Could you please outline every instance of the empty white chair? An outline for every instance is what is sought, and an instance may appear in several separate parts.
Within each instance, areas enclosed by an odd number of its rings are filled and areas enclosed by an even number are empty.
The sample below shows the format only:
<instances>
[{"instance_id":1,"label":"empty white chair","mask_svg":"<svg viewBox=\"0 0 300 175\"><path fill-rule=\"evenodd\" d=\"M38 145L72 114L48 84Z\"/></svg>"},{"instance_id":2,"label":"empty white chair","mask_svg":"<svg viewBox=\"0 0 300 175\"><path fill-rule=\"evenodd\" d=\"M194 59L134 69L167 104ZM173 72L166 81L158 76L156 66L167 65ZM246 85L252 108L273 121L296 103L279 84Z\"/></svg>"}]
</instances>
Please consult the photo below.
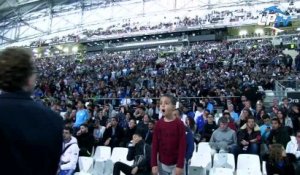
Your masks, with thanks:
<instances>
[{"instance_id":1,"label":"empty white chair","mask_svg":"<svg viewBox=\"0 0 300 175\"><path fill-rule=\"evenodd\" d=\"M241 154L238 156L237 169L238 170L257 170L261 171L261 167L260 160L258 155L245 154Z\"/></svg>"},{"instance_id":2,"label":"empty white chair","mask_svg":"<svg viewBox=\"0 0 300 175\"><path fill-rule=\"evenodd\" d=\"M263 175L267 175L266 166L266 161L263 161L262 164L262 171Z\"/></svg>"},{"instance_id":3,"label":"empty white chair","mask_svg":"<svg viewBox=\"0 0 300 175\"><path fill-rule=\"evenodd\" d=\"M224 168L231 169L233 173L235 170L235 162L234 155L229 153L217 153L219 154L214 154L213 163L213 168Z\"/></svg>"},{"instance_id":4,"label":"empty white chair","mask_svg":"<svg viewBox=\"0 0 300 175\"><path fill-rule=\"evenodd\" d=\"M208 142L200 142L198 145L198 151L196 152L203 153L210 153L211 155L212 150Z\"/></svg>"},{"instance_id":5,"label":"empty white chair","mask_svg":"<svg viewBox=\"0 0 300 175\"><path fill-rule=\"evenodd\" d=\"M80 172L87 173L92 171L93 169L93 158L89 157L79 157L79 166Z\"/></svg>"},{"instance_id":6,"label":"empty white chair","mask_svg":"<svg viewBox=\"0 0 300 175\"><path fill-rule=\"evenodd\" d=\"M210 171L209 175L233 175L233 173L232 169L226 168L212 168Z\"/></svg>"},{"instance_id":7,"label":"empty white chair","mask_svg":"<svg viewBox=\"0 0 300 175\"><path fill-rule=\"evenodd\" d=\"M194 175L206 174L206 171L211 169L212 159L211 161L211 156L210 152L195 152L197 153L193 155L191 159L191 163L189 167L189 174Z\"/></svg>"},{"instance_id":8,"label":"empty white chair","mask_svg":"<svg viewBox=\"0 0 300 175\"><path fill-rule=\"evenodd\" d=\"M93 155L94 160L106 161L106 160L110 159L111 155L111 147L105 146L98 146L96 149L94 156Z\"/></svg>"},{"instance_id":9,"label":"empty white chair","mask_svg":"<svg viewBox=\"0 0 300 175\"><path fill-rule=\"evenodd\" d=\"M250 170L242 169L238 169L237 168L236 175L262 175L261 171L257 169Z\"/></svg>"},{"instance_id":10,"label":"empty white chair","mask_svg":"<svg viewBox=\"0 0 300 175\"><path fill-rule=\"evenodd\" d=\"M82 172L77 172L73 175L91 175L93 174Z\"/></svg>"},{"instance_id":11,"label":"empty white chair","mask_svg":"<svg viewBox=\"0 0 300 175\"><path fill-rule=\"evenodd\" d=\"M112 162L115 163L119 161L124 163L128 163L127 159L128 149L129 148L118 147L117 147L113 148L113 149L111 157Z\"/></svg>"}]
</instances>

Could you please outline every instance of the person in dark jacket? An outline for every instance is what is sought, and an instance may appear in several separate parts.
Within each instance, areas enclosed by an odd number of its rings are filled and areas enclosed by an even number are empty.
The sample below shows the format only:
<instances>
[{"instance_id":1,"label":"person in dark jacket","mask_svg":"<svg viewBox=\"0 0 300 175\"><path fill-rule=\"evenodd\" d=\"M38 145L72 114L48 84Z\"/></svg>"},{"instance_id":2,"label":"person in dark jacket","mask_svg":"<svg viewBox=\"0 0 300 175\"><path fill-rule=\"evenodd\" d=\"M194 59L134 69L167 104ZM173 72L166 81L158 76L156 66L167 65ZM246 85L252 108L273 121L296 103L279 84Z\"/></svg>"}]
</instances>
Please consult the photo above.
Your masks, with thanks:
<instances>
[{"instance_id":1,"label":"person in dark jacket","mask_svg":"<svg viewBox=\"0 0 300 175\"><path fill-rule=\"evenodd\" d=\"M272 121L272 129L268 138L267 139L267 143L268 145L278 143L276 144L281 144L284 148L286 147L288 142L290 141L290 137L287 131L284 127L281 127L281 124L279 119L277 118L273 118Z\"/></svg>"},{"instance_id":2,"label":"person in dark jacket","mask_svg":"<svg viewBox=\"0 0 300 175\"><path fill-rule=\"evenodd\" d=\"M80 126L80 130L77 132L76 137L78 141L78 145L80 149L79 156L91 156L94 143L94 139L93 134L89 133L88 126L87 124L83 124Z\"/></svg>"},{"instance_id":3,"label":"person in dark jacket","mask_svg":"<svg viewBox=\"0 0 300 175\"><path fill-rule=\"evenodd\" d=\"M122 147L127 147L127 146L132 139L133 136L136 130L136 120L134 119L130 119L128 128L126 130L125 134L123 138L123 140L120 145Z\"/></svg>"},{"instance_id":4,"label":"person in dark jacket","mask_svg":"<svg viewBox=\"0 0 300 175\"><path fill-rule=\"evenodd\" d=\"M106 130L105 130L103 138L104 144L106 146L110 146L112 148L119 146L120 143L123 137L123 129L119 126L118 125L118 121L116 117L112 117L111 122L107 124Z\"/></svg>"},{"instance_id":5,"label":"person in dark jacket","mask_svg":"<svg viewBox=\"0 0 300 175\"><path fill-rule=\"evenodd\" d=\"M272 144L274 145L270 145L270 147L269 154L264 157L264 158L266 161L266 165L267 175L275 175L273 174L282 175L295 175L295 169L293 164L296 160L295 155L291 154L285 152L285 150L281 144Z\"/></svg>"},{"instance_id":6,"label":"person in dark jacket","mask_svg":"<svg viewBox=\"0 0 300 175\"><path fill-rule=\"evenodd\" d=\"M151 173L150 163L151 149L150 145L146 144L142 137L143 133L142 131L136 130L135 134L133 135L132 140L128 146L129 150L127 155L127 159L128 161L132 161L133 159L133 166L130 166L124 163L120 162L116 162L114 165L113 171L113 175L120 175L121 170L124 174L129 175L150 175Z\"/></svg>"},{"instance_id":7,"label":"person in dark jacket","mask_svg":"<svg viewBox=\"0 0 300 175\"><path fill-rule=\"evenodd\" d=\"M36 77L33 63L31 59L31 53L24 49L18 48L8 48L0 52L0 89L2 93L0 96L0 111L1 115L0 120L0 134L1 138L0 151L0 163L1 174L20 175L53 175L57 172L62 150L62 144L63 140L62 136L63 128L63 122L61 117L57 114L38 103L33 101L30 97L35 85Z\"/></svg>"},{"instance_id":8,"label":"person in dark jacket","mask_svg":"<svg viewBox=\"0 0 300 175\"><path fill-rule=\"evenodd\" d=\"M207 119L207 123L204 125L204 129L203 134L202 141L208 142L210 139L212 134L218 127L215 122L214 119L214 118L213 114L209 114Z\"/></svg>"},{"instance_id":9,"label":"person in dark jacket","mask_svg":"<svg viewBox=\"0 0 300 175\"><path fill-rule=\"evenodd\" d=\"M247 119L247 123L243 126L241 128L237 135L237 140L239 147L239 153L259 154L259 149L261 141L261 137L260 130L259 126L255 123L255 121L254 117L248 117Z\"/></svg>"},{"instance_id":10,"label":"person in dark jacket","mask_svg":"<svg viewBox=\"0 0 300 175\"><path fill-rule=\"evenodd\" d=\"M150 145L152 144L152 139L155 125L155 121L151 120L150 119L148 126L148 130L145 137L145 142Z\"/></svg>"},{"instance_id":11,"label":"person in dark jacket","mask_svg":"<svg viewBox=\"0 0 300 175\"><path fill-rule=\"evenodd\" d=\"M185 129L186 127L186 140L187 144L186 148L185 163L186 163L185 166L185 175L189 174L188 173L188 167L190 166L188 166L191 159L192 158L195 147L194 142L194 136L192 132L189 127L186 126ZM181 116L184 114L179 110L177 109L173 111L173 114L176 118L181 119Z\"/></svg>"}]
</instances>

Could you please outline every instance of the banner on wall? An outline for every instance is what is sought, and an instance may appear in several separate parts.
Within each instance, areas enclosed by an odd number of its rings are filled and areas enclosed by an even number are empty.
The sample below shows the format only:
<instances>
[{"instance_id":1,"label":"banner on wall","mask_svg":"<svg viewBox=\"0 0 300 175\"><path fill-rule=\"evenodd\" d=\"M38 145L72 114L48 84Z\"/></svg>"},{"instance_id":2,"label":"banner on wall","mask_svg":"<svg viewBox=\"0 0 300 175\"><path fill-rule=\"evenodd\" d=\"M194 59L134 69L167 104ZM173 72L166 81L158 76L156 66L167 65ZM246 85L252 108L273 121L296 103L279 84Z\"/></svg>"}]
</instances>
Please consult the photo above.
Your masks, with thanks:
<instances>
[{"instance_id":1,"label":"banner on wall","mask_svg":"<svg viewBox=\"0 0 300 175\"><path fill-rule=\"evenodd\" d=\"M288 13L284 12L276 6L270 6L272 7L265 8L263 12L262 11L259 17L258 24L258 25L267 26L280 27L284 27L291 26L292 24L292 19L290 15Z\"/></svg>"}]
</instances>

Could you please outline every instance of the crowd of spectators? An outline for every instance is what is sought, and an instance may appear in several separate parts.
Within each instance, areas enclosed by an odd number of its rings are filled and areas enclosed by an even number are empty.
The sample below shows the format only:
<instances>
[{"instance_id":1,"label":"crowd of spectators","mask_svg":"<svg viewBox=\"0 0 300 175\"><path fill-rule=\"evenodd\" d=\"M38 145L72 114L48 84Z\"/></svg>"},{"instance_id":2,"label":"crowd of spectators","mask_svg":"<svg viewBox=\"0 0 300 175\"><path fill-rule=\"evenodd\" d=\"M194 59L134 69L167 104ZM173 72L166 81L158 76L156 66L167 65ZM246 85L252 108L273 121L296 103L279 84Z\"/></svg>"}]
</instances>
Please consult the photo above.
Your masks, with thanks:
<instances>
[{"instance_id":1,"label":"crowd of spectators","mask_svg":"<svg viewBox=\"0 0 300 175\"><path fill-rule=\"evenodd\" d=\"M90 156L94 146L104 145L112 147L128 145L136 129L141 131L146 143L151 144L153 131L156 121L162 116L157 99L163 94L172 94L178 98L181 120L192 130L196 144L203 141L209 142L216 151L237 153L250 153L259 154L264 151L259 148L262 143L269 145L280 142L285 148L289 141L289 136L294 134L300 127L299 122L300 116L298 104L291 104L285 99L281 105L275 100L271 107L265 106L263 102L264 93L259 91L258 87L268 90L274 90L274 83L275 79L299 78L292 57L284 54L282 49L274 47L270 40L247 40L230 42L209 42L195 43L190 46L179 48L172 54L162 54L156 49L135 50L120 52L108 53L104 52L88 53L82 59L76 60L75 56L35 59L36 68L39 73L39 80L34 92L35 100L48 106L54 111L61 114L64 119L65 125L74 128L73 134L77 137L80 150L79 155ZM219 117L216 108L222 109L220 121L216 123ZM299 54L295 60L300 59ZM225 136L226 142L222 141Z\"/></svg>"},{"instance_id":2,"label":"crowd of spectators","mask_svg":"<svg viewBox=\"0 0 300 175\"><path fill-rule=\"evenodd\" d=\"M169 16L162 17L159 21L161 22L153 22L153 17L146 16L145 19L139 19L142 21L133 21L130 19L122 19L122 21L118 21L113 23L101 26L97 29L92 30L86 29L80 32L67 35L46 40L41 39L37 41L32 42L29 46L41 46L51 44L56 44L70 42L77 42L84 39L84 40L101 39L109 37L118 37L126 35L130 35L136 33L164 31L174 31L177 29L185 29L188 27L210 28L216 25L221 25L228 26L232 24L244 25L247 24L255 24L258 20L261 13L263 9L259 10L255 10L246 8L234 9L229 8L225 8L222 10L204 10L201 14L194 16L187 16L167 17ZM296 16L299 12L299 9L295 8L292 6L286 10L286 13Z\"/></svg>"}]
</instances>

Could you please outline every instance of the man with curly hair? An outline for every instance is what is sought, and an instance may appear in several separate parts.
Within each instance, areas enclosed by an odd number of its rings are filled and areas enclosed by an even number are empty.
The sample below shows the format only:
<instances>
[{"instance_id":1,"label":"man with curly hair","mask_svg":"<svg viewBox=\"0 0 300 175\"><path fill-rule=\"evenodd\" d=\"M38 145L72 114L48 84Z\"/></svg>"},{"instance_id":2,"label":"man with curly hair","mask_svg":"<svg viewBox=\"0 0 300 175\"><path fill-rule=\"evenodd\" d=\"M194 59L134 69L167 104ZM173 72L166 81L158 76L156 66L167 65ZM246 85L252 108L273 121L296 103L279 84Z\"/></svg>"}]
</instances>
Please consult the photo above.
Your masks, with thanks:
<instances>
[{"instance_id":1,"label":"man with curly hair","mask_svg":"<svg viewBox=\"0 0 300 175\"><path fill-rule=\"evenodd\" d=\"M1 174L22 175L53 175L57 173L61 153L62 151L62 128L63 126L61 117L50 110L33 101L30 97L35 85L36 79L36 72L31 57L31 53L24 49L20 48L8 48L0 52L0 89L2 93L0 96L0 135L1 139L0 150L0 163Z\"/></svg>"}]
</instances>

